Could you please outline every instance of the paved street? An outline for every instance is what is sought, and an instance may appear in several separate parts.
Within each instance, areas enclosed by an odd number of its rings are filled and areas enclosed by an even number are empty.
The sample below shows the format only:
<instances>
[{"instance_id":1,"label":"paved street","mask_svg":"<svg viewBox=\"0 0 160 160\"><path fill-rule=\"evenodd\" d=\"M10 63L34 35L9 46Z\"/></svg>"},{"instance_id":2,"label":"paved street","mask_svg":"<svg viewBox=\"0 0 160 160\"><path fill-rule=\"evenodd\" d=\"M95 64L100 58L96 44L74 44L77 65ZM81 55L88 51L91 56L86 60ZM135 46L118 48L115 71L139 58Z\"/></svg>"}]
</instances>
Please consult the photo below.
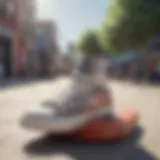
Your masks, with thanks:
<instances>
[{"instance_id":1,"label":"paved street","mask_svg":"<svg viewBox=\"0 0 160 160\"><path fill-rule=\"evenodd\" d=\"M34 106L51 97L55 98L59 96L62 90L69 82L66 78L61 78L60 80L52 81L47 81L32 82L24 84L6 86L0 88L0 105L1 109L0 116L0 160L35 160L39 159L43 160L73 160L71 159L80 160L143 160L155 160L160 159L160 96L160 87L143 85L137 85L129 83L113 82L111 84L113 91L116 109L139 108L141 115L141 120L140 124L142 129L138 131L133 137L120 144L89 144L67 143L54 141L53 138L47 137L39 133L35 133L27 131L21 128L19 124L19 119L28 107Z\"/></svg>"}]
</instances>

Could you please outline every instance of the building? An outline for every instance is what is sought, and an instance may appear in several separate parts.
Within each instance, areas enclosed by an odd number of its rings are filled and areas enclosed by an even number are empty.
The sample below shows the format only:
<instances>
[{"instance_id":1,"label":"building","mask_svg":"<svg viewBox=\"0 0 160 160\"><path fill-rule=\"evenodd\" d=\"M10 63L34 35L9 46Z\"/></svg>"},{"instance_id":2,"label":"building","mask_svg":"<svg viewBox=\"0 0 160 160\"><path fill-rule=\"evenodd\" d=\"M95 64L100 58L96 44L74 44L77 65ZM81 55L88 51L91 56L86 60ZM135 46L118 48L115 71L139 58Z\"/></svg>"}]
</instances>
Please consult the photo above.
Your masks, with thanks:
<instances>
[{"instance_id":1,"label":"building","mask_svg":"<svg viewBox=\"0 0 160 160\"><path fill-rule=\"evenodd\" d=\"M16 4L14 0L2 0L4 1L0 1L0 77L3 78L7 78L11 77L14 71L14 69L13 71L14 65L13 60L16 53L18 49L18 47L17 43L13 43L16 42L17 30L17 23L16 18L17 12L15 8L16 8Z\"/></svg>"},{"instance_id":2,"label":"building","mask_svg":"<svg viewBox=\"0 0 160 160\"><path fill-rule=\"evenodd\" d=\"M0 3L0 77L3 78L8 78L12 76L14 76L25 71L26 65L27 57L26 59L27 46L29 46L28 48L33 48L32 42L28 45L27 40L29 36L31 38L29 39L34 39L33 36L34 30L33 23L35 15L36 1L34 0L1 0Z\"/></svg>"},{"instance_id":3,"label":"building","mask_svg":"<svg viewBox=\"0 0 160 160\"><path fill-rule=\"evenodd\" d=\"M53 74L57 69L59 58L59 50L57 38L57 27L55 23L51 21L37 21L35 27L36 25L37 41L37 51L39 62L39 69L40 67L42 72L47 72Z\"/></svg>"},{"instance_id":4,"label":"building","mask_svg":"<svg viewBox=\"0 0 160 160\"><path fill-rule=\"evenodd\" d=\"M21 64L22 70L22 71L29 74L30 75L35 75L36 69L36 39L35 28L36 10L36 0L17 0L19 5L18 4L19 10L18 19L18 23L20 27L20 35L23 45L23 50L21 55L20 58L22 65Z\"/></svg>"}]
</instances>

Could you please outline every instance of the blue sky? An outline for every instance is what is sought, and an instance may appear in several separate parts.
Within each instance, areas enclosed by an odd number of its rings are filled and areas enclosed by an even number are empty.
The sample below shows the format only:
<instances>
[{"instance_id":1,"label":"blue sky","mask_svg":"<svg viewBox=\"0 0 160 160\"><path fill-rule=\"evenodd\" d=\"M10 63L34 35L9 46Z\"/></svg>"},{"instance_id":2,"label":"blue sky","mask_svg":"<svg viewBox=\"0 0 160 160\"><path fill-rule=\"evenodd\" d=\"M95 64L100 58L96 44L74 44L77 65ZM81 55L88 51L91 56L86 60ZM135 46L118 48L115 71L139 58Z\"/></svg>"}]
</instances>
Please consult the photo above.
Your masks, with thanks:
<instances>
[{"instance_id":1,"label":"blue sky","mask_svg":"<svg viewBox=\"0 0 160 160\"><path fill-rule=\"evenodd\" d=\"M79 35L86 29L99 27L100 23L104 20L104 17L106 13L106 9L109 3L109 0L37 0L38 4L38 17L41 19L50 19L56 21L56 22L58 26L59 34L58 32L59 37L59 41L62 48L65 49L69 41L76 41Z\"/></svg>"}]
</instances>

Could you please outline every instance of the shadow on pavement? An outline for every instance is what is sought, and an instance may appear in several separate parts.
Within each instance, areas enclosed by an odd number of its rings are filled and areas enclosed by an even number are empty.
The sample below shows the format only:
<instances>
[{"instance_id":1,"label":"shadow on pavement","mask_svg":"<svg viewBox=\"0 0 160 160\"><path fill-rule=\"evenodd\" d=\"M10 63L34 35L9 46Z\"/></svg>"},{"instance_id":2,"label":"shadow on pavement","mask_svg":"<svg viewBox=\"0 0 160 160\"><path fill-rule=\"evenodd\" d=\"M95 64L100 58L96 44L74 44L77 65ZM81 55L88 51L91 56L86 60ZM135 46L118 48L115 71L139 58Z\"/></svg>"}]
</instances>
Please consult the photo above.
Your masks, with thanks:
<instances>
[{"instance_id":1,"label":"shadow on pavement","mask_svg":"<svg viewBox=\"0 0 160 160\"><path fill-rule=\"evenodd\" d=\"M2 81L0 83L0 91L1 91L12 88L22 87L26 85L35 84L40 82L44 82L55 79L53 78L31 78L29 79L17 79Z\"/></svg>"},{"instance_id":2,"label":"shadow on pavement","mask_svg":"<svg viewBox=\"0 0 160 160\"><path fill-rule=\"evenodd\" d=\"M27 154L37 156L50 156L60 154L66 154L71 157L72 157L77 160L129 160L156 160L156 158L146 151L141 147L138 145L138 141L139 141L142 135L143 131L141 128L138 128L134 134L128 139L120 143L116 144L85 144L81 142L71 142L56 140L51 136L47 136L31 142L30 143L26 145L24 149Z\"/></svg>"}]
</instances>

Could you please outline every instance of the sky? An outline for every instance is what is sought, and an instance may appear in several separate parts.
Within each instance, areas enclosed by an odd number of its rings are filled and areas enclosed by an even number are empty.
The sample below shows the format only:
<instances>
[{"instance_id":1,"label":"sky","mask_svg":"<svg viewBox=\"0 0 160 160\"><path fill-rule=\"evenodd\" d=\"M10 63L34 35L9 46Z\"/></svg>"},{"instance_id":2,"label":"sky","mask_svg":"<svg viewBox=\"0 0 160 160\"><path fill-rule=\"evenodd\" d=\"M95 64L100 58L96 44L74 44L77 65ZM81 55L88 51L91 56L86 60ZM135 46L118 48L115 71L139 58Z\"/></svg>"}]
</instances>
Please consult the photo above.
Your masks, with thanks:
<instances>
[{"instance_id":1,"label":"sky","mask_svg":"<svg viewBox=\"0 0 160 160\"><path fill-rule=\"evenodd\" d=\"M92 29L99 27L100 25L103 21L106 14L106 10L109 3L109 0L37 0L37 4L38 8L37 17L41 19L47 19L55 21L58 27L58 40L63 50L65 50L67 46L68 43L73 41L77 41L78 37L83 33L85 29L94 28Z\"/></svg>"}]
</instances>

